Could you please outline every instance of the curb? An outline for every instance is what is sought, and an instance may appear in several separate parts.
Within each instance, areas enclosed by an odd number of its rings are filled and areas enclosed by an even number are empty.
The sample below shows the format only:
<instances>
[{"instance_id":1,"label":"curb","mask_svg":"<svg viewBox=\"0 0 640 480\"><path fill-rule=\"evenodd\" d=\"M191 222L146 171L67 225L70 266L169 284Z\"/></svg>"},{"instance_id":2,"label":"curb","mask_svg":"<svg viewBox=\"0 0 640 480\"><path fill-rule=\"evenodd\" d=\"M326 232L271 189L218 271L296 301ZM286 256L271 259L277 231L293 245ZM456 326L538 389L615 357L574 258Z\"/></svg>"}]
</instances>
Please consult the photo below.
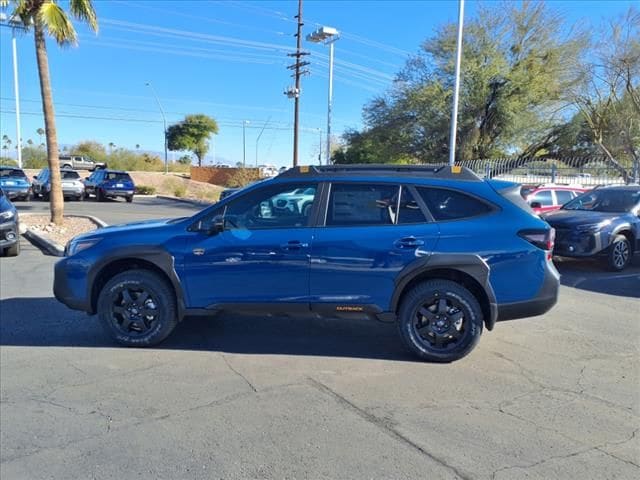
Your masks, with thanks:
<instances>
[{"instance_id":1,"label":"curb","mask_svg":"<svg viewBox=\"0 0 640 480\"><path fill-rule=\"evenodd\" d=\"M196 206L209 206L216 202L208 202L199 200L187 199L178 197L163 195L156 195L156 198L161 199L174 201L188 204Z\"/></svg>"},{"instance_id":2,"label":"curb","mask_svg":"<svg viewBox=\"0 0 640 480\"><path fill-rule=\"evenodd\" d=\"M64 257L64 247L53 241L47 237L32 230L27 229L21 234L33 243L38 247L44 250L51 255L60 257ZM71 215L68 217L86 218L93 222L98 228L102 228L108 226L107 223L96 217L89 215ZM22 213L21 217L33 215L38 215L40 214L28 213Z\"/></svg>"}]
</instances>

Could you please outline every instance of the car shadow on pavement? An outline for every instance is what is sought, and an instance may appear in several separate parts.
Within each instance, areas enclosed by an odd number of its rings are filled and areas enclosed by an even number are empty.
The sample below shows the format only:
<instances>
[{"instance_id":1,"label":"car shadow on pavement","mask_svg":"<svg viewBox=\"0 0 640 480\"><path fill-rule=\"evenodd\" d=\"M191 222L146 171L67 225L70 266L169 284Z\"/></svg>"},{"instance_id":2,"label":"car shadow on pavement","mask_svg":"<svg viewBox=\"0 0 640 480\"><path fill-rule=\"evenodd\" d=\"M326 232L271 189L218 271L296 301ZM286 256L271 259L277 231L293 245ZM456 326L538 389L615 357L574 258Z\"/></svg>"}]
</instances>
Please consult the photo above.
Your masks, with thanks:
<instances>
[{"instance_id":1,"label":"car shadow on pavement","mask_svg":"<svg viewBox=\"0 0 640 480\"><path fill-rule=\"evenodd\" d=\"M395 325L371 320L299 318L240 316L227 314L212 317L186 318L158 348L167 349L213 351L232 353L344 357L409 361L415 360L403 347ZM96 317L67 309L53 298L11 298L0 301L0 345L7 346L114 348L118 347L101 328Z\"/></svg>"},{"instance_id":2,"label":"car shadow on pavement","mask_svg":"<svg viewBox=\"0 0 640 480\"><path fill-rule=\"evenodd\" d=\"M561 275L561 285L582 290L610 295L634 298L640 298L640 255L636 255L631 265L621 272L607 271L602 262L590 259L566 259L554 260L555 265Z\"/></svg>"}]
</instances>

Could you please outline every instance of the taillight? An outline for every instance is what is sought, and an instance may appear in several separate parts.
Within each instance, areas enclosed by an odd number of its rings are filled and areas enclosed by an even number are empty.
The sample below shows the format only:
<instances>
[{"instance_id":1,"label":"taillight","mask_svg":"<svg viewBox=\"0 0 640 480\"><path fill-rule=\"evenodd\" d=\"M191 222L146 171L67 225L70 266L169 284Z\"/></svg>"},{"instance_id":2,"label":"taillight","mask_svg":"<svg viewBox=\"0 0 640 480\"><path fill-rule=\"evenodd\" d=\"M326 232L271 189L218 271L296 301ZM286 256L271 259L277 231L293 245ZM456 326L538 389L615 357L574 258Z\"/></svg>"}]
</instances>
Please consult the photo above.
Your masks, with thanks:
<instances>
[{"instance_id":1,"label":"taillight","mask_svg":"<svg viewBox=\"0 0 640 480\"><path fill-rule=\"evenodd\" d=\"M535 246L543 250L550 252L553 250L555 238L555 228L548 228L550 229L530 230L521 230L518 235L528 241Z\"/></svg>"}]
</instances>

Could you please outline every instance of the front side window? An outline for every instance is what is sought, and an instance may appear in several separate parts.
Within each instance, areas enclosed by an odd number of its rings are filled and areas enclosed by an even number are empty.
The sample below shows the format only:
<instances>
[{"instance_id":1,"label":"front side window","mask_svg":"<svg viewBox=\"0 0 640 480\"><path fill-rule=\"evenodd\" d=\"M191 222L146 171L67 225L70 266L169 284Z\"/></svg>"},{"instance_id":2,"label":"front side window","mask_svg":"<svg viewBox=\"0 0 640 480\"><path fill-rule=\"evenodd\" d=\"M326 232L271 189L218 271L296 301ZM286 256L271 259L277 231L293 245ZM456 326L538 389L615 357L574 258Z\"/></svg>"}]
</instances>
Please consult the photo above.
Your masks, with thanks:
<instances>
[{"instance_id":1,"label":"front side window","mask_svg":"<svg viewBox=\"0 0 640 480\"><path fill-rule=\"evenodd\" d=\"M294 228L308 226L310 214L316 198L317 184L280 184L257 189L239 196L227 204L224 213L225 228L234 229Z\"/></svg>"},{"instance_id":2,"label":"front side window","mask_svg":"<svg viewBox=\"0 0 640 480\"><path fill-rule=\"evenodd\" d=\"M326 226L355 226L378 225L391 225L395 223L399 187L395 185L347 184L332 184L326 220Z\"/></svg>"},{"instance_id":3,"label":"front side window","mask_svg":"<svg viewBox=\"0 0 640 480\"><path fill-rule=\"evenodd\" d=\"M417 190L436 221L442 221L455 220L473 217L486 214L491 211L491 207L483 202L466 194L457 191L440 188L430 188L418 187Z\"/></svg>"}]
</instances>

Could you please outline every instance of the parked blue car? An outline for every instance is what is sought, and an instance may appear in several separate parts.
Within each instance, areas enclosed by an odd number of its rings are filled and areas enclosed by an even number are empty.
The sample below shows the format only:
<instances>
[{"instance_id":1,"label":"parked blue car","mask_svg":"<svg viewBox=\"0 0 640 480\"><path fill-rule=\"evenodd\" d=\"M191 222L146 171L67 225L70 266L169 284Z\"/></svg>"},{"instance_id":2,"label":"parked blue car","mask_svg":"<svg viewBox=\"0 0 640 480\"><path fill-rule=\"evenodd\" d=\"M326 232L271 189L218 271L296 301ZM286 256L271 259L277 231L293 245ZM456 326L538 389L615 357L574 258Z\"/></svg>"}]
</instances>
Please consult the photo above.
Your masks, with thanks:
<instances>
[{"instance_id":1,"label":"parked blue car","mask_svg":"<svg viewBox=\"0 0 640 480\"><path fill-rule=\"evenodd\" d=\"M133 201L135 190L135 185L132 179L128 173L124 171L114 170L103 169L94 171L84 182L85 188L85 199L91 194L95 195L97 201L101 202L109 198L124 197L128 203Z\"/></svg>"},{"instance_id":2,"label":"parked blue car","mask_svg":"<svg viewBox=\"0 0 640 480\"><path fill-rule=\"evenodd\" d=\"M0 188L0 254L7 256L17 256L20 250L19 217L15 207L7 197L2 188Z\"/></svg>"},{"instance_id":3,"label":"parked blue car","mask_svg":"<svg viewBox=\"0 0 640 480\"><path fill-rule=\"evenodd\" d=\"M16 167L4 166L0 166L0 188L2 188L5 194L9 199L13 200L15 199L29 201L32 197L32 186L27 176L22 169Z\"/></svg>"},{"instance_id":4,"label":"parked blue car","mask_svg":"<svg viewBox=\"0 0 640 480\"><path fill-rule=\"evenodd\" d=\"M102 324L118 343L131 346L149 346L163 341L184 316L214 314L225 311L263 315L364 317L397 322L401 336L408 349L424 360L446 362L464 357L475 347L484 328L491 330L498 321L544 314L556 303L560 278L551 260L554 233L548 224L535 216L520 195L519 184L481 179L469 170L459 167L351 166L299 167L240 191L189 218L142 222L105 228L73 238L66 248L66 257L55 265L54 293L57 299L72 308L98 315Z\"/></svg>"}]
</instances>

